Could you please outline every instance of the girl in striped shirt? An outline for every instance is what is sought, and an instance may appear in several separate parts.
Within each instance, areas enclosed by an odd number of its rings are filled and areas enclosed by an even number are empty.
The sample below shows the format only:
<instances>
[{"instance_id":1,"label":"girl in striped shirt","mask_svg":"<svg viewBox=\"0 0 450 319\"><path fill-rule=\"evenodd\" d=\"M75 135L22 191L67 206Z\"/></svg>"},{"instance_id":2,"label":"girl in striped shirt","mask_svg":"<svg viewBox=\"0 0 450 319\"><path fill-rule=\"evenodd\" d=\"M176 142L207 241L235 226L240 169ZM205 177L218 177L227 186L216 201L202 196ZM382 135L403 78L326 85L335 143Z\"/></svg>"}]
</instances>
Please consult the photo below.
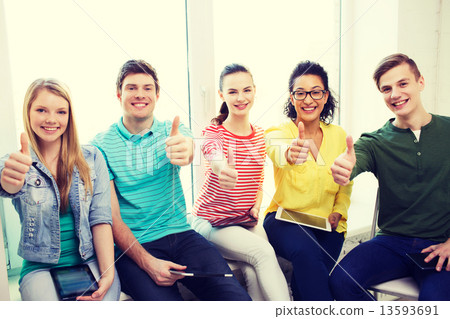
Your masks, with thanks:
<instances>
[{"instance_id":1,"label":"girl in striped shirt","mask_svg":"<svg viewBox=\"0 0 450 319\"><path fill-rule=\"evenodd\" d=\"M220 76L219 95L223 101L219 114L203 132L202 151L206 160L206 179L195 202L191 222L193 228L216 246L225 258L242 262L242 267L248 291L253 300L289 300L288 287L273 250L262 227L255 227L258 223L259 211L262 199L263 172L265 159L265 145L263 129L249 123L249 112L254 103L255 89L252 75L246 67L236 64L232 64L225 67Z\"/></svg>"}]
</instances>

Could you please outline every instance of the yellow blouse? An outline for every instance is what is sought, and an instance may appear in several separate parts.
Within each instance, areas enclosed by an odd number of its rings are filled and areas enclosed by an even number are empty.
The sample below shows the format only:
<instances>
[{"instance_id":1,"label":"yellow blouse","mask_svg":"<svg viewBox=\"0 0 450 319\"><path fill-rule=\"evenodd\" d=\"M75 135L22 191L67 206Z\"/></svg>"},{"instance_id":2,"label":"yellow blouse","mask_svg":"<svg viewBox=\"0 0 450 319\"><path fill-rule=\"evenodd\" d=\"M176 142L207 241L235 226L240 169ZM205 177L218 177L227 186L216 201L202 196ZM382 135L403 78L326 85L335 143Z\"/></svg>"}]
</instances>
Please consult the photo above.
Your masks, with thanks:
<instances>
[{"instance_id":1,"label":"yellow blouse","mask_svg":"<svg viewBox=\"0 0 450 319\"><path fill-rule=\"evenodd\" d=\"M298 138L298 128L292 120L266 130L266 151L274 166L274 175L276 190L272 200L265 214L276 211L279 206L290 210L303 212L327 218L333 212L341 213L342 217L337 228L337 232L345 232L347 228L347 213L350 203L350 198L353 182L346 186L340 186L334 182L330 168L336 158L346 150L346 133L340 126L319 122L323 133L323 139L316 161L310 152L306 162L300 165L291 165L287 162L284 154L294 138Z\"/></svg>"}]
</instances>

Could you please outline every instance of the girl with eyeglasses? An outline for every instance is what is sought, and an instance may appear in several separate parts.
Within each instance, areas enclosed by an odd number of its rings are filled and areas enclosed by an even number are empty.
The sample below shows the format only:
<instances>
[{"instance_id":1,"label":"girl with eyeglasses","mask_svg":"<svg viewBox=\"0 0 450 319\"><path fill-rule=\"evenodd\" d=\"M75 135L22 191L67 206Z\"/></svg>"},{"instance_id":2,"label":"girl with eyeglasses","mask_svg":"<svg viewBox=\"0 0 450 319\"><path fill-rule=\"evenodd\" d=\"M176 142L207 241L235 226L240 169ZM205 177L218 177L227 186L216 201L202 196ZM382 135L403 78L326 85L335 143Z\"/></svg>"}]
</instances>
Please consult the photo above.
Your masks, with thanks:
<instances>
[{"instance_id":1,"label":"girl with eyeglasses","mask_svg":"<svg viewBox=\"0 0 450 319\"><path fill-rule=\"evenodd\" d=\"M266 213L264 226L270 242L278 255L290 261L293 266L293 275L291 284L294 300L333 300L328 284L329 274L335 264L343 245L347 224L347 212L350 202L352 184L344 187L336 184L333 180L330 169L336 157L346 149L346 134L342 128L331 124L337 103L329 89L327 72L319 64L308 61L297 64L289 79L289 89L290 95L285 105L284 112L291 120L278 126L269 128L266 132L267 154L273 163L276 191ZM329 222L331 231L289 222L276 218L276 213L280 208L294 213L299 212L321 217ZM281 143L291 140L291 144Z\"/></svg>"}]
</instances>

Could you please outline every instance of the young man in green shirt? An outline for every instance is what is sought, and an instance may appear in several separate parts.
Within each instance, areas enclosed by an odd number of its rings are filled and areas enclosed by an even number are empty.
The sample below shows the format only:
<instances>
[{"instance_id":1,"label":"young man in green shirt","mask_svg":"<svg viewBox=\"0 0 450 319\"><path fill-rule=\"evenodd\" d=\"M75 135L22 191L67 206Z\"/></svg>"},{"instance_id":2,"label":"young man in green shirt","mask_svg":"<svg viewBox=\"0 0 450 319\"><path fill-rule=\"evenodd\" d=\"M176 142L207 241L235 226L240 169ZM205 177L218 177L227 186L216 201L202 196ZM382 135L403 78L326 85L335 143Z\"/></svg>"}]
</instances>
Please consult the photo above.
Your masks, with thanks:
<instances>
[{"instance_id":1,"label":"young man in green shirt","mask_svg":"<svg viewBox=\"0 0 450 319\"><path fill-rule=\"evenodd\" d=\"M420 289L419 300L450 300L450 264L444 267L444 262L450 258L450 150L447 138L450 136L450 118L428 113L423 106L420 95L425 85L424 79L413 60L403 54L393 54L382 60L374 73L374 80L387 106L396 115L382 127L373 133L364 133L354 146L351 137L347 138L347 151L340 155L331 168L335 182L344 186L361 172L370 171L378 178L380 195L380 208L378 222L380 231L375 238L356 247L340 262L331 275L331 287L336 300L374 300L366 289L371 286L385 281L412 275L419 284ZM420 270L406 254L424 252L425 263L438 258L435 270Z\"/></svg>"}]
</instances>

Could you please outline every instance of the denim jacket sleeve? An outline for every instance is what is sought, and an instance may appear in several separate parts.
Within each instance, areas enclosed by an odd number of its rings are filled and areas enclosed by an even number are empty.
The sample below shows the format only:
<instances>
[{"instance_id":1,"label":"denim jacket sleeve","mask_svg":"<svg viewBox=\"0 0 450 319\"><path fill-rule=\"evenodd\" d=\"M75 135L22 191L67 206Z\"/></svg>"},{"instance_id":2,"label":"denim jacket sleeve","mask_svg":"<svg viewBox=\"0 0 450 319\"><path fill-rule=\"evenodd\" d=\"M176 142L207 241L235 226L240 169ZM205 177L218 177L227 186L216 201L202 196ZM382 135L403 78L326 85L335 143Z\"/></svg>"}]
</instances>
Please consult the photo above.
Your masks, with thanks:
<instances>
[{"instance_id":1,"label":"denim jacket sleeve","mask_svg":"<svg viewBox=\"0 0 450 319\"><path fill-rule=\"evenodd\" d=\"M98 224L107 223L112 225L111 208L111 201L110 182L108 170L103 156L99 149L93 146L85 146L93 151L95 180L93 183L93 192L89 212L89 222L91 227Z\"/></svg>"}]
</instances>

